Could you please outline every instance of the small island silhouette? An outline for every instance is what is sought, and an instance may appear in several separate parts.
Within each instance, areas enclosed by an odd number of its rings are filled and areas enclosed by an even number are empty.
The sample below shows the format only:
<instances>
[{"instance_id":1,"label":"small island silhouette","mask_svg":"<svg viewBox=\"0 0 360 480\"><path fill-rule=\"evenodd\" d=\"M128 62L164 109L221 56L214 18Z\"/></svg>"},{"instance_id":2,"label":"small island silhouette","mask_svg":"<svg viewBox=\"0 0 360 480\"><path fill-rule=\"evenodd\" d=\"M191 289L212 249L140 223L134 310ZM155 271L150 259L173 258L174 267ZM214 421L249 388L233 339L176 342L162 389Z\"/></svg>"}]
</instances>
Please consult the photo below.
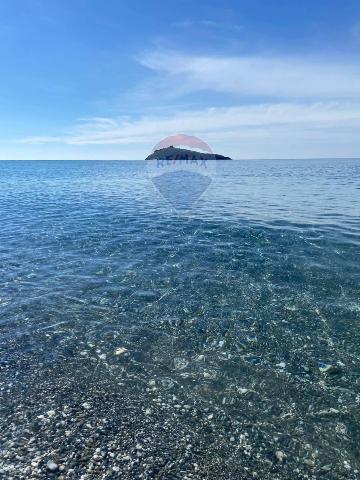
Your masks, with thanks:
<instances>
[{"instance_id":1,"label":"small island silhouette","mask_svg":"<svg viewBox=\"0 0 360 480\"><path fill-rule=\"evenodd\" d=\"M171 146L163 148L156 150L144 160L233 160L229 157L225 156L219 154L207 153L177 147Z\"/></svg>"}]
</instances>

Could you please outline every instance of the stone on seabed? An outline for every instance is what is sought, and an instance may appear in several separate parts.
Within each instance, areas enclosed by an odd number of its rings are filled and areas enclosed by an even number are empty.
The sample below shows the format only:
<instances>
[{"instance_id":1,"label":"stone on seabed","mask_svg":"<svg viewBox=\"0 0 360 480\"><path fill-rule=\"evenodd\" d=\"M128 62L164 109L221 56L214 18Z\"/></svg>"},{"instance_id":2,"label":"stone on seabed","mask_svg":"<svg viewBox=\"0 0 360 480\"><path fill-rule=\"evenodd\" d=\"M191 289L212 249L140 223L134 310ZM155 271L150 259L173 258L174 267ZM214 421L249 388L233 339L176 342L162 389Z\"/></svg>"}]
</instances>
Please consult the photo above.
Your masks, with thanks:
<instances>
[{"instance_id":1,"label":"stone on seabed","mask_svg":"<svg viewBox=\"0 0 360 480\"><path fill-rule=\"evenodd\" d=\"M56 471L58 468L58 466L54 461L50 460L47 463L47 468L51 471Z\"/></svg>"}]
</instances>

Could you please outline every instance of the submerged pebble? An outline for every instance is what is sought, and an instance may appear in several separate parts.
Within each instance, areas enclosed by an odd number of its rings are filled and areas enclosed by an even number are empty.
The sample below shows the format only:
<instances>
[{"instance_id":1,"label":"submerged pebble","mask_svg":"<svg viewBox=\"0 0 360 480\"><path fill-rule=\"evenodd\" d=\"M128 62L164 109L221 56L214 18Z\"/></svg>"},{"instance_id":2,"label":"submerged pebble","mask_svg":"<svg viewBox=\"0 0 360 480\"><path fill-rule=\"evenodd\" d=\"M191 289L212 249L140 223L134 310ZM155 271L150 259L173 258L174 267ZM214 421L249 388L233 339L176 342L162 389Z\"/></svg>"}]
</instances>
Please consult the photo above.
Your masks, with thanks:
<instances>
[{"instance_id":1,"label":"submerged pebble","mask_svg":"<svg viewBox=\"0 0 360 480\"><path fill-rule=\"evenodd\" d=\"M286 459L286 454L282 451L279 450L275 452L275 456L277 460L281 463Z\"/></svg>"},{"instance_id":2,"label":"submerged pebble","mask_svg":"<svg viewBox=\"0 0 360 480\"><path fill-rule=\"evenodd\" d=\"M50 460L47 462L47 466L48 470L52 471L53 472L57 470L58 468L58 466L54 461Z\"/></svg>"},{"instance_id":3,"label":"submerged pebble","mask_svg":"<svg viewBox=\"0 0 360 480\"><path fill-rule=\"evenodd\" d=\"M117 356L121 355L126 352L127 352L127 349L124 347L119 347L115 350L114 354Z\"/></svg>"}]
</instances>

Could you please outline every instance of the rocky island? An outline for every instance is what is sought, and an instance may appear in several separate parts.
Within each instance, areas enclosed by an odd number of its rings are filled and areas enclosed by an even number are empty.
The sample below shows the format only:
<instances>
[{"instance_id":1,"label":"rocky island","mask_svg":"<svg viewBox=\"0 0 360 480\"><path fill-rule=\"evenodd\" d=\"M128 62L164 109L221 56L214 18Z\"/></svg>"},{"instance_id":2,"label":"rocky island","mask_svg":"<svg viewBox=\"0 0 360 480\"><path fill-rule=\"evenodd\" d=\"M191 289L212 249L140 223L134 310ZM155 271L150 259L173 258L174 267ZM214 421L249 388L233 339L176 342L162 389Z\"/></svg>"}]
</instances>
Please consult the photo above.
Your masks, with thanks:
<instances>
[{"instance_id":1,"label":"rocky island","mask_svg":"<svg viewBox=\"0 0 360 480\"><path fill-rule=\"evenodd\" d=\"M172 146L156 150L144 160L231 160L231 158L223 155L211 153L205 153L193 150L186 149Z\"/></svg>"}]
</instances>

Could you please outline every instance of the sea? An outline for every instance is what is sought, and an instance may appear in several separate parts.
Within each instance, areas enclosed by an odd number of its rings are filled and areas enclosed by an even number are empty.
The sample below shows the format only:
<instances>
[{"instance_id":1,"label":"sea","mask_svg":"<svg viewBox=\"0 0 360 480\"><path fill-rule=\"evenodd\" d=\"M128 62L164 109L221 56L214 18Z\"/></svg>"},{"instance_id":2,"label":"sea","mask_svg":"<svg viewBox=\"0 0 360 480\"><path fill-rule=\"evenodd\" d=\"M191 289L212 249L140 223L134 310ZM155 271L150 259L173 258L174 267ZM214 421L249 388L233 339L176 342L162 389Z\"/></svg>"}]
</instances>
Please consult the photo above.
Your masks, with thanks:
<instances>
[{"instance_id":1,"label":"sea","mask_svg":"<svg viewBox=\"0 0 360 480\"><path fill-rule=\"evenodd\" d=\"M192 200L184 205L173 194L174 189L186 197L188 176L175 175L169 189L160 187L144 161L0 161L0 479L188 479L233 480L360 479L360 159L219 161Z\"/></svg>"}]
</instances>

